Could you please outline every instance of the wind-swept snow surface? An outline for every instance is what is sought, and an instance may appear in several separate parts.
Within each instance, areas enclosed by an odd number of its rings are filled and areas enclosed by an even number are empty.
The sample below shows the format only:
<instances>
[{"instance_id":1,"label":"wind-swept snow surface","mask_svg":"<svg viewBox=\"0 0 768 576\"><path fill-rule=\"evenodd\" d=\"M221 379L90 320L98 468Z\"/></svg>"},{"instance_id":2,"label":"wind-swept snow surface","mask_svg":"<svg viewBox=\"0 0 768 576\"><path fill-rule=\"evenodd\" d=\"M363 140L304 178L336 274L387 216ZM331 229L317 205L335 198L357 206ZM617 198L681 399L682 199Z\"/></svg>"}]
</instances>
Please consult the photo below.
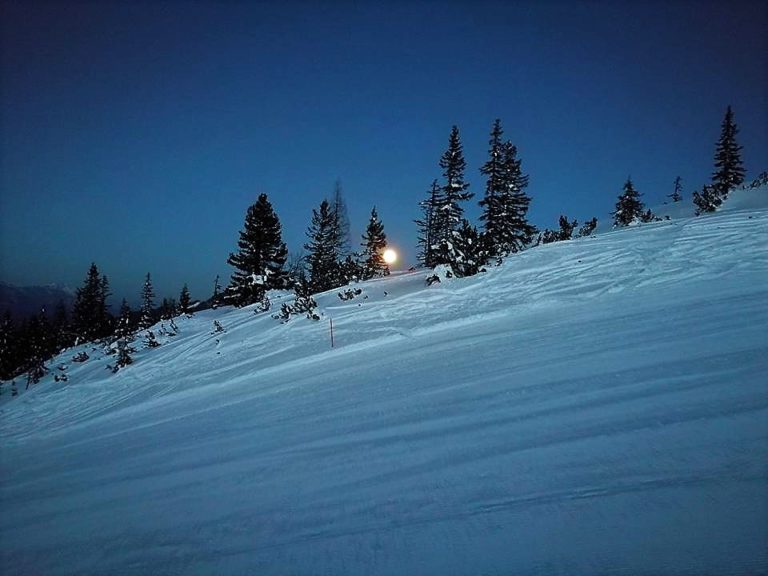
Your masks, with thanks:
<instances>
[{"instance_id":1,"label":"wind-swept snow surface","mask_svg":"<svg viewBox=\"0 0 768 576\"><path fill-rule=\"evenodd\" d=\"M135 363L113 375L104 367L115 359L90 348L87 363L72 363L73 349L51 364L66 364L67 383L47 379L12 401L5 392L1 399L0 573L6 574L448 575L457 574L763 574L768 570L768 215L765 189L735 193L727 209L715 215L661 222L531 249L480 276L424 287L424 271L358 284L363 293L345 302L333 291L318 297L322 321L293 318L287 325L249 309L220 309L177 320L179 334L135 355ZM333 319L336 347L330 349L329 318ZM227 332L212 333L215 319Z\"/></svg>"}]
</instances>

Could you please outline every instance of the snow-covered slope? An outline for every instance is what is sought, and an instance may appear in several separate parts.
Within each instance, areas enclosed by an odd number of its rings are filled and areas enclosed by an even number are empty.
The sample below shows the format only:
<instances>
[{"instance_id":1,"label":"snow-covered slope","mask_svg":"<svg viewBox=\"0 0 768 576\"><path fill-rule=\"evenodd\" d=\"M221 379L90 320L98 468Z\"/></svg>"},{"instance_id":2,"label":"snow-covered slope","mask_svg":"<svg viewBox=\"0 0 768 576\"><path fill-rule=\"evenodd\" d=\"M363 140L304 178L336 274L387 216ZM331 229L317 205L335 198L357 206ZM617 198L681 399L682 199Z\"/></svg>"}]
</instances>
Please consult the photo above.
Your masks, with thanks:
<instances>
[{"instance_id":1,"label":"snow-covered slope","mask_svg":"<svg viewBox=\"0 0 768 576\"><path fill-rule=\"evenodd\" d=\"M80 364L69 361L79 348L58 358L69 378L65 384L47 379L13 401L5 391L1 404L0 571L4 574L392 574L767 574L768 568L768 189L736 192L722 213L661 222L532 249L479 276L425 287L423 271L360 284L363 294L343 303L334 290L317 298L324 316L318 323L298 317L285 324L248 309L218 309L177 320L179 335L161 338L162 347L137 352L134 364L113 375L104 367L114 359L89 348L90 360ZM336 348L330 349L329 319L333 320ZM214 319L227 332L212 333Z\"/></svg>"}]
</instances>

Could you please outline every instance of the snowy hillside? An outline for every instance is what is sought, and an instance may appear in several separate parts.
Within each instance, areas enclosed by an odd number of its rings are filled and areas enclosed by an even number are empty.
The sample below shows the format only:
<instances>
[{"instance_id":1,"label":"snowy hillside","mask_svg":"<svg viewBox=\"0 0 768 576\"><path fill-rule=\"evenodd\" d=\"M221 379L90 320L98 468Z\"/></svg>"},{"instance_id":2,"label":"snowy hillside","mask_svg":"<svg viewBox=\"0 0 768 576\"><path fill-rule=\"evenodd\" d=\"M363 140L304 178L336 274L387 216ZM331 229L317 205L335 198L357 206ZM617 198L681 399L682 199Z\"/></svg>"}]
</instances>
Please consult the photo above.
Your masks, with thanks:
<instances>
[{"instance_id":1,"label":"snowy hillside","mask_svg":"<svg viewBox=\"0 0 768 576\"><path fill-rule=\"evenodd\" d=\"M4 574L450 575L455 574L768 574L768 189L737 192L719 214L654 223L531 249L480 275L426 287L422 270L360 284L361 295L341 302L335 290L317 297L323 316L319 323L298 317L285 324L250 309L219 308L177 320L179 335L161 337L162 347L137 351L134 364L113 375L105 367L115 359L91 347L69 350L51 365L66 365L67 382L44 381L11 401L6 383L1 401L0 572ZM86 349L90 359L73 364L72 356ZM329 319L333 319L335 347L330 348ZM214 319L227 331L213 334Z\"/></svg>"}]
</instances>

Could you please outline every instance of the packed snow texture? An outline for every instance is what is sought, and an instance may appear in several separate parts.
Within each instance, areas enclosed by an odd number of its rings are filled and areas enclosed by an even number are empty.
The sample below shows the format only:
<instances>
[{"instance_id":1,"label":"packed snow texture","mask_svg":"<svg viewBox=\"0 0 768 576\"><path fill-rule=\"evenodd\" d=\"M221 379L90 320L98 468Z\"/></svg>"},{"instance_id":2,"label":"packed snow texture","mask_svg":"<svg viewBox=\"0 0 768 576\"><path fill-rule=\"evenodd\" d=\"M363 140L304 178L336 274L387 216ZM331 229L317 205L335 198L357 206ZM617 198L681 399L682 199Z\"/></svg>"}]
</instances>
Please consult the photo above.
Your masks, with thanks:
<instances>
[{"instance_id":1,"label":"packed snow texture","mask_svg":"<svg viewBox=\"0 0 768 576\"><path fill-rule=\"evenodd\" d=\"M297 316L284 324L250 308L210 310L177 320L179 335L159 337L161 347L137 351L134 364L112 374L105 367L115 359L90 345L68 350L48 366L66 365L67 382L53 382L52 374L13 400L5 383L1 403L0 570L4 575L199 574L239 575L692 574L768 574L768 188L735 193L719 214L652 223L530 249L477 276L425 286L426 271L419 271L358 284L362 294L343 302L334 290L318 296L320 322ZM70 362L83 349L91 356L85 363ZM273 312L289 296L273 295ZM333 318L335 348L330 348L329 319ZM227 331L214 334L214 319Z\"/></svg>"}]
</instances>

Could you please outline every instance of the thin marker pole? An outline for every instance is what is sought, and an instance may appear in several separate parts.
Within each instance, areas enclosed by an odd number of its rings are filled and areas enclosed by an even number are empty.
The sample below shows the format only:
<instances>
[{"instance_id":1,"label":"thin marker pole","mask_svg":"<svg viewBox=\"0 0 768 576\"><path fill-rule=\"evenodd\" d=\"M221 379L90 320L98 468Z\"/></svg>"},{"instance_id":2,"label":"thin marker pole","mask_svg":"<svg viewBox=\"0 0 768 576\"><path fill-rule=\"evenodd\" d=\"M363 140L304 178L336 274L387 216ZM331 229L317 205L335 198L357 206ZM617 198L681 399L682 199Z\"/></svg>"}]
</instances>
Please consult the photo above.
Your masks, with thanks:
<instances>
[{"instance_id":1,"label":"thin marker pole","mask_svg":"<svg viewBox=\"0 0 768 576\"><path fill-rule=\"evenodd\" d=\"M329 318L330 322L330 330L331 346L333 349L334 345L334 341L333 324L332 318Z\"/></svg>"}]
</instances>

